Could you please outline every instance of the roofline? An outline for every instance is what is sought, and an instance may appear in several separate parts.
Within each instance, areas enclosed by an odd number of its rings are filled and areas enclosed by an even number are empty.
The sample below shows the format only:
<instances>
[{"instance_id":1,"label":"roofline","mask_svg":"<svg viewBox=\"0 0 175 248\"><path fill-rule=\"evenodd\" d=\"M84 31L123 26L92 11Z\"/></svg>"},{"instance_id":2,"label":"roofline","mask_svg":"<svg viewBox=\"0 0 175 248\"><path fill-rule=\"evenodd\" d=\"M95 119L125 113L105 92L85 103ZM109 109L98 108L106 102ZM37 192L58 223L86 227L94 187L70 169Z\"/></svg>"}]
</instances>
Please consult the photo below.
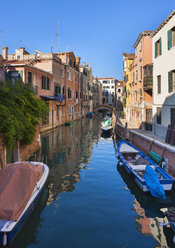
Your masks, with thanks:
<instances>
[{"instance_id":1,"label":"roofline","mask_svg":"<svg viewBox=\"0 0 175 248\"><path fill-rule=\"evenodd\" d=\"M4 64L4 67L25 67L35 70L42 72L46 74L48 74L52 76L53 76L53 74L49 72L46 71L34 66L29 65L24 63L19 63L21 64Z\"/></svg>"},{"instance_id":2,"label":"roofline","mask_svg":"<svg viewBox=\"0 0 175 248\"><path fill-rule=\"evenodd\" d=\"M144 35L145 36L151 36L151 34L155 31L144 31L140 33L133 47L134 48L136 48L138 44Z\"/></svg>"},{"instance_id":3,"label":"roofline","mask_svg":"<svg viewBox=\"0 0 175 248\"><path fill-rule=\"evenodd\" d=\"M164 27L167 23L175 14L175 10L173 11L172 11L168 17L163 21L153 33L152 36L153 37Z\"/></svg>"}]
</instances>

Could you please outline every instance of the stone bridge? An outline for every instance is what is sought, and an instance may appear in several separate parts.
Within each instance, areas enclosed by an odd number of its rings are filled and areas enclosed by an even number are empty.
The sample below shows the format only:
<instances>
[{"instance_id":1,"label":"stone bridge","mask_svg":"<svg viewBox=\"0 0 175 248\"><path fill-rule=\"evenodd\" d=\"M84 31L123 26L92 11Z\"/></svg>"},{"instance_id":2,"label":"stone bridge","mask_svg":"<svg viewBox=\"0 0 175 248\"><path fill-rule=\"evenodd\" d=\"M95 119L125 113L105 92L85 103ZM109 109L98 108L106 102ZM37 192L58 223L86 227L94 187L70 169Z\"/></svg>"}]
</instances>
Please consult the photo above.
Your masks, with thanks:
<instances>
[{"instance_id":1,"label":"stone bridge","mask_svg":"<svg viewBox=\"0 0 175 248\"><path fill-rule=\"evenodd\" d=\"M95 107L94 106L93 112L95 112L102 108L106 109L112 112L113 111L113 107L109 105L107 105L101 104L103 105L99 105Z\"/></svg>"}]
</instances>

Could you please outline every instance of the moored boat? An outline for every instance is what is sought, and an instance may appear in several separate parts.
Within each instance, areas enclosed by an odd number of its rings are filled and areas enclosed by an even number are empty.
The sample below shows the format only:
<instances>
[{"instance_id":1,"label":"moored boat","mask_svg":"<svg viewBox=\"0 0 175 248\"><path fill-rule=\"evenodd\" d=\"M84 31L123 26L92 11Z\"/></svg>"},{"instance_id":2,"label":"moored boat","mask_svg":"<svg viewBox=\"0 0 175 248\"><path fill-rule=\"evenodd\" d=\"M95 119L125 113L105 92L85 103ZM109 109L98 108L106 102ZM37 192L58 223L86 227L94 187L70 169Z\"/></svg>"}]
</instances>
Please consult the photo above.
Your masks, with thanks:
<instances>
[{"instance_id":1,"label":"moored boat","mask_svg":"<svg viewBox=\"0 0 175 248\"><path fill-rule=\"evenodd\" d=\"M101 128L102 132L111 132L112 130L112 123L111 118L106 118L108 119L104 119L102 122Z\"/></svg>"},{"instance_id":2,"label":"moored boat","mask_svg":"<svg viewBox=\"0 0 175 248\"><path fill-rule=\"evenodd\" d=\"M149 157L137 148L126 141L120 140L117 146L118 160L119 158L120 163L126 170L129 174L131 174L134 180L137 184L144 192L149 191L154 197L154 190L159 190L158 195L160 192L160 197L164 198L163 194L162 189L166 191L170 191L174 182L174 179ZM159 197L159 194L158 196L155 197ZM153 190L153 194L152 193Z\"/></svg>"},{"instance_id":3,"label":"moored boat","mask_svg":"<svg viewBox=\"0 0 175 248\"><path fill-rule=\"evenodd\" d=\"M46 181L48 177L49 171L48 166L41 162L15 162L17 163L7 165L0 173L0 245L6 246L10 244L34 208L38 201L41 195Z\"/></svg>"}]
</instances>

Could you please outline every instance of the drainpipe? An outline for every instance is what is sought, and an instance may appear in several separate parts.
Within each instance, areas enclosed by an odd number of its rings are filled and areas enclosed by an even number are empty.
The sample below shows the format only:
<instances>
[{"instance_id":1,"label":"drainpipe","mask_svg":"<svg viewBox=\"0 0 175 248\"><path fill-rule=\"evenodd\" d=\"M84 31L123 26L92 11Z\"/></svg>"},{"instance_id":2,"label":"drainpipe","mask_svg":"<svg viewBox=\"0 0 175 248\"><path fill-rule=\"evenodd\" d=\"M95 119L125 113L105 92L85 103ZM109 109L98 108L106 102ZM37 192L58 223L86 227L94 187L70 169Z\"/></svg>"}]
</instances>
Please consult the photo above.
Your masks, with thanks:
<instances>
[{"instance_id":1,"label":"drainpipe","mask_svg":"<svg viewBox=\"0 0 175 248\"><path fill-rule=\"evenodd\" d=\"M66 97L65 102L65 109L64 113L65 117L67 116L66 114L67 108L66 110L67 106L67 101L68 103L67 98L67 66L66 65L64 66L65 70L65 78L64 76L65 82L65 99ZM66 122L67 120L67 119L66 117L65 120Z\"/></svg>"}]
</instances>

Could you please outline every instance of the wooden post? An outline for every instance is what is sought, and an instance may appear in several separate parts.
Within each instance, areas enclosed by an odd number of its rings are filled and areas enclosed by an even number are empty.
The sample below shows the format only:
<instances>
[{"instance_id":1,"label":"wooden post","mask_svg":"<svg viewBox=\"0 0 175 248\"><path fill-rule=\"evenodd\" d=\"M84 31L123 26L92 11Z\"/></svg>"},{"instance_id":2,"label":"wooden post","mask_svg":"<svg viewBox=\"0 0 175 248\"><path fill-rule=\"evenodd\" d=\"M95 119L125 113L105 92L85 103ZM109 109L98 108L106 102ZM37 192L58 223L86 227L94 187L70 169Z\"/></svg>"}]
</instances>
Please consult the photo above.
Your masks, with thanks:
<instances>
[{"instance_id":1,"label":"wooden post","mask_svg":"<svg viewBox=\"0 0 175 248\"><path fill-rule=\"evenodd\" d=\"M166 149L165 147L162 153L161 158L159 165L160 167L163 159L163 157L165 153Z\"/></svg>"}]
</instances>

